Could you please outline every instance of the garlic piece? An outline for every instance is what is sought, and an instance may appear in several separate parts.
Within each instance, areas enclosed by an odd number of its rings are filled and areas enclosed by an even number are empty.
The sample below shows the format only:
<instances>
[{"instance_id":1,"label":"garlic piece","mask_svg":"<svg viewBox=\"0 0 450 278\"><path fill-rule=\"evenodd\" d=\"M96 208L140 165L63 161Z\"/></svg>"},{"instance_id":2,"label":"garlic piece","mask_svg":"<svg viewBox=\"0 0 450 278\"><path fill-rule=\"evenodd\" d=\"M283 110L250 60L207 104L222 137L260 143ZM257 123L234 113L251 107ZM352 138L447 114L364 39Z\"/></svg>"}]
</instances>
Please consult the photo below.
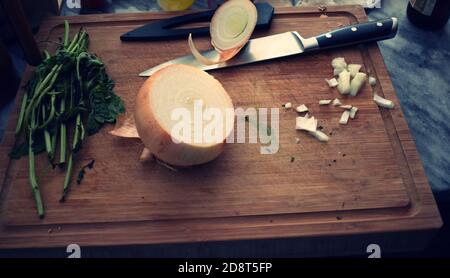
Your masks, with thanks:
<instances>
[{"instance_id":1,"label":"garlic piece","mask_svg":"<svg viewBox=\"0 0 450 278\"><path fill-rule=\"evenodd\" d=\"M325 79L325 80L330 88L334 88L334 87L338 86L338 80L337 82L336 78L331 78L333 79Z\"/></svg>"},{"instance_id":2,"label":"garlic piece","mask_svg":"<svg viewBox=\"0 0 450 278\"><path fill-rule=\"evenodd\" d=\"M347 124L349 119L350 114L351 113L347 110L343 112L339 121L340 124Z\"/></svg>"},{"instance_id":3,"label":"garlic piece","mask_svg":"<svg viewBox=\"0 0 450 278\"><path fill-rule=\"evenodd\" d=\"M332 101L333 100L319 100L319 105L329 105Z\"/></svg>"},{"instance_id":4,"label":"garlic piece","mask_svg":"<svg viewBox=\"0 0 450 278\"><path fill-rule=\"evenodd\" d=\"M339 75L338 84L337 88L339 92L343 95L351 93L350 92L350 72L346 70L343 70Z\"/></svg>"},{"instance_id":5,"label":"garlic piece","mask_svg":"<svg viewBox=\"0 0 450 278\"><path fill-rule=\"evenodd\" d=\"M334 76L338 76L342 71L346 70L347 66L347 64L344 58L342 57L337 57L339 58L334 58L331 63L331 64L333 68L333 74Z\"/></svg>"},{"instance_id":6,"label":"garlic piece","mask_svg":"<svg viewBox=\"0 0 450 278\"><path fill-rule=\"evenodd\" d=\"M393 109L395 105L394 104L392 101L384 98L375 93L373 99L374 101L378 106L390 109Z\"/></svg>"},{"instance_id":7,"label":"garlic piece","mask_svg":"<svg viewBox=\"0 0 450 278\"><path fill-rule=\"evenodd\" d=\"M292 103L288 102L289 103L286 103L282 106L286 109L288 109L292 108Z\"/></svg>"},{"instance_id":8,"label":"garlic piece","mask_svg":"<svg viewBox=\"0 0 450 278\"><path fill-rule=\"evenodd\" d=\"M368 80L370 85L373 87L374 86L376 86L377 80L375 77L371 76L370 76Z\"/></svg>"},{"instance_id":9,"label":"garlic piece","mask_svg":"<svg viewBox=\"0 0 450 278\"><path fill-rule=\"evenodd\" d=\"M326 134L319 130L317 130L313 132L308 132L320 141L322 142L326 142L329 141L329 137Z\"/></svg>"},{"instance_id":10,"label":"garlic piece","mask_svg":"<svg viewBox=\"0 0 450 278\"><path fill-rule=\"evenodd\" d=\"M149 161L153 159L153 158L152 154L150 150L146 148L144 148L140 156L139 160L142 162Z\"/></svg>"},{"instance_id":11,"label":"garlic piece","mask_svg":"<svg viewBox=\"0 0 450 278\"><path fill-rule=\"evenodd\" d=\"M347 68L350 73L350 74L352 78L356 76L356 75L360 70L362 66L363 65L355 64L349 64Z\"/></svg>"},{"instance_id":12,"label":"garlic piece","mask_svg":"<svg viewBox=\"0 0 450 278\"><path fill-rule=\"evenodd\" d=\"M350 93L352 96L356 96L359 92L363 85L366 80L367 76L365 73L358 72L355 76L351 82L350 87Z\"/></svg>"},{"instance_id":13,"label":"garlic piece","mask_svg":"<svg viewBox=\"0 0 450 278\"><path fill-rule=\"evenodd\" d=\"M342 105L341 101L337 98L333 100L332 104L335 106L341 106Z\"/></svg>"},{"instance_id":14,"label":"garlic piece","mask_svg":"<svg viewBox=\"0 0 450 278\"><path fill-rule=\"evenodd\" d=\"M299 144L300 142L300 140L297 136L295 139L295 144Z\"/></svg>"},{"instance_id":15,"label":"garlic piece","mask_svg":"<svg viewBox=\"0 0 450 278\"><path fill-rule=\"evenodd\" d=\"M303 117L297 117L296 120L296 129L298 130L302 130L309 131L313 132L317 130L317 120L313 117L309 118Z\"/></svg>"},{"instance_id":16,"label":"garlic piece","mask_svg":"<svg viewBox=\"0 0 450 278\"><path fill-rule=\"evenodd\" d=\"M296 111L299 113L307 112L308 110L307 106L303 104L299 106L296 108Z\"/></svg>"},{"instance_id":17,"label":"garlic piece","mask_svg":"<svg viewBox=\"0 0 450 278\"><path fill-rule=\"evenodd\" d=\"M351 105L340 105L339 107L345 110L349 110L352 109L353 106Z\"/></svg>"},{"instance_id":18,"label":"garlic piece","mask_svg":"<svg viewBox=\"0 0 450 278\"><path fill-rule=\"evenodd\" d=\"M359 110L357 107L353 106L350 111L350 115L349 115L351 119L354 119L358 110Z\"/></svg>"}]
</instances>

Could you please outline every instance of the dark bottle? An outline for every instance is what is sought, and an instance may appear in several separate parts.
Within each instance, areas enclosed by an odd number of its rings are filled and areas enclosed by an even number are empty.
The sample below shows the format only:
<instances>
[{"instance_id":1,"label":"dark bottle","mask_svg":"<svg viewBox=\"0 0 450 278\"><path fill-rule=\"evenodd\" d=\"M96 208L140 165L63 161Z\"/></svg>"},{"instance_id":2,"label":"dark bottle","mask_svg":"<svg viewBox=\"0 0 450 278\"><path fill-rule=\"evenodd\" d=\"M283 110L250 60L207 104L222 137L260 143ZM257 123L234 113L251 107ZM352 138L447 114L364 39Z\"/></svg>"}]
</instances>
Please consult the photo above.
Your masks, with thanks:
<instances>
[{"instance_id":1,"label":"dark bottle","mask_svg":"<svg viewBox=\"0 0 450 278\"><path fill-rule=\"evenodd\" d=\"M422 28L427 29L438 29L444 26L448 22L450 15L450 0L409 0L407 11L407 15L410 21L415 25Z\"/></svg>"}]
</instances>

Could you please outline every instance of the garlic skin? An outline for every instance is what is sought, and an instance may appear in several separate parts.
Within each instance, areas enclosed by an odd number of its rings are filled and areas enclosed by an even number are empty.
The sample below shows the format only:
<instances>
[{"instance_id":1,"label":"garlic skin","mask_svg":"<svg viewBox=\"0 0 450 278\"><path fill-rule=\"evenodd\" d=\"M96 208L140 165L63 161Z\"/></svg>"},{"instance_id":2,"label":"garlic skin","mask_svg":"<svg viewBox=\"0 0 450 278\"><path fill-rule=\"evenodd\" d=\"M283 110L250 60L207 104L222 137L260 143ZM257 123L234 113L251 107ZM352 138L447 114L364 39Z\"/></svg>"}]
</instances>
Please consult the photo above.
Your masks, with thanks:
<instances>
[{"instance_id":1,"label":"garlic skin","mask_svg":"<svg viewBox=\"0 0 450 278\"><path fill-rule=\"evenodd\" d=\"M374 101L378 106L390 109L393 109L395 105L392 101L384 98L375 93L373 99Z\"/></svg>"},{"instance_id":2,"label":"garlic skin","mask_svg":"<svg viewBox=\"0 0 450 278\"><path fill-rule=\"evenodd\" d=\"M350 73L352 78L356 76L357 72L358 74L360 70L362 66L363 65L358 64L349 64L347 68Z\"/></svg>"},{"instance_id":3,"label":"garlic skin","mask_svg":"<svg viewBox=\"0 0 450 278\"><path fill-rule=\"evenodd\" d=\"M350 95L352 96L356 96L359 92L364 84L365 80L366 81L367 76L365 73L358 72L355 76L351 82L350 87Z\"/></svg>"},{"instance_id":4,"label":"garlic skin","mask_svg":"<svg viewBox=\"0 0 450 278\"><path fill-rule=\"evenodd\" d=\"M338 84L337 88L340 93L340 94L345 95L350 94L350 80L351 76L349 71L345 70L339 74Z\"/></svg>"},{"instance_id":5,"label":"garlic skin","mask_svg":"<svg viewBox=\"0 0 450 278\"><path fill-rule=\"evenodd\" d=\"M342 114L340 119L339 122L341 124L346 125L348 122L350 116L350 112L347 110L345 110Z\"/></svg>"}]
</instances>

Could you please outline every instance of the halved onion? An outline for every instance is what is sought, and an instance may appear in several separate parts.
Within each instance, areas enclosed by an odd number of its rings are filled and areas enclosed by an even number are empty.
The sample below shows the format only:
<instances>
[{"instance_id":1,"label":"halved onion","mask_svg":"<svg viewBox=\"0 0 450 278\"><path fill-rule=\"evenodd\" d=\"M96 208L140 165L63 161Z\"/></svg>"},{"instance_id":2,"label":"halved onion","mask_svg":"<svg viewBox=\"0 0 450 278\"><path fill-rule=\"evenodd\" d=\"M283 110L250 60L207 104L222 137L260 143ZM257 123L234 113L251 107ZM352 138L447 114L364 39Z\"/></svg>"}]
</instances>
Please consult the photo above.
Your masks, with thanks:
<instances>
[{"instance_id":1,"label":"halved onion","mask_svg":"<svg viewBox=\"0 0 450 278\"><path fill-rule=\"evenodd\" d=\"M232 100L220 83L213 77L207 73L194 67L183 65L172 65L162 69L150 77L141 88L136 99L134 116L138 134L148 151L146 157L151 153L158 159L172 166L185 167L206 163L218 157L224 149L225 140L232 131L234 124L234 112ZM204 131L213 120L220 124L218 129L214 129L213 136L206 136ZM220 119L208 119L204 115L209 108L219 111ZM188 133L181 134L174 131L179 129L181 123ZM176 111L181 112L177 115L191 116L184 119L174 116ZM196 128L197 124L203 127L201 132ZM202 113L202 118L197 117L198 113ZM195 105L202 103L201 107Z\"/></svg>"},{"instance_id":2,"label":"halved onion","mask_svg":"<svg viewBox=\"0 0 450 278\"><path fill-rule=\"evenodd\" d=\"M214 48L219 54L219 58L215 60L212 60L202 55L197 49L192 38L192 34L189 35L188 44L193 56L200 62L206 65L211 65L224 62L234 57L249 40L253 32L257 22L257 10L254 4L248 0L229 0L220 6L216 11L211 21L210 29L211 43Z\"/></svg>"}]
</instances>

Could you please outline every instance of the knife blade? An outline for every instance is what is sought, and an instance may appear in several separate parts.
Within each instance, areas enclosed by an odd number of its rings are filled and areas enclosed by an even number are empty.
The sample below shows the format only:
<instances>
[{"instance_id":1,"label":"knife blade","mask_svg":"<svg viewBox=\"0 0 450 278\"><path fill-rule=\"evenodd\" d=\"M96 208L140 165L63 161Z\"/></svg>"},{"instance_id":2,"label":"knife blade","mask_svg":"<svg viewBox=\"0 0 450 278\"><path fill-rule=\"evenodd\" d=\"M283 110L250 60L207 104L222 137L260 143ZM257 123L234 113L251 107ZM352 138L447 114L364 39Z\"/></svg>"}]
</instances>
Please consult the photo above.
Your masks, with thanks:
<instances>
[{"instance_id":1,"label":"knife blade","mask_svg":"<svg viewBox=\"0 0 450 278\"><path fill-rule=\"evenodd\" d=\"M294 31L258 38L250 40L237 55L230 60L223 63L212 65L205 65L197 61L194 56L188 55L169 61L151 68L138 75L144 77L150 76L159 70L169 65L178 64L183 64L193 66L206 71L228 67L247 64L300 54L311 51L345 46L355 44L378 41L395 37L398 27L398 19L393 17L386 19L353 25L348 26L313 37L309 38L304 38ZM211 59L217 59L219 54L214 50L209 50L202 53L205 56Z\"/></svg>"}]
</instances>

